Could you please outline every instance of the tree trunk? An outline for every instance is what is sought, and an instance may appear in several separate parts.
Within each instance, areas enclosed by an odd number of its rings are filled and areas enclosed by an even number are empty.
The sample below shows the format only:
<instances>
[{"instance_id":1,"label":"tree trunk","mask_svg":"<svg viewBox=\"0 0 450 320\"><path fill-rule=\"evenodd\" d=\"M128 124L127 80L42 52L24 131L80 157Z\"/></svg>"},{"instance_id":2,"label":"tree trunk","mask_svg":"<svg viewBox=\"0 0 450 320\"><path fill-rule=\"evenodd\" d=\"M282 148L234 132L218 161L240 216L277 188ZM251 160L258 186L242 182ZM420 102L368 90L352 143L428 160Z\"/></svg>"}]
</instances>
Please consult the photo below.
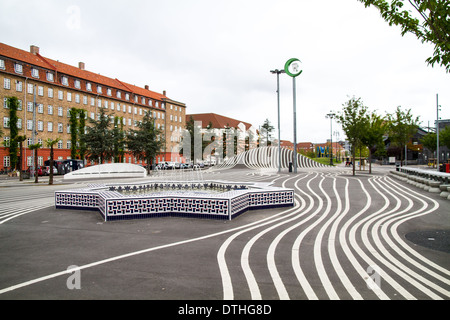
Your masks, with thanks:
<instances>
[{"instance_id":1,"label":"tree trunk","mask_svg":"<svg viewBox=\"0 0 450 320\"><path fill-rule=\"evenodd\" d=\"M53 158L54 158L53 146L52 144L50 151L50 164L49 171L50 169L49 176L49 185L52 185L53 183L53 170L54 162Z\"/></svg>"},{"instance_id":2,"label":"tree trunk","mask_svg":"<svg viewBox=\"0 0 450 320\"><path fill-rule=\"evenodd\" d=\"M36 147L35 152L35 183L38 183L38 150Z\"/></svg>"}]
</instances>

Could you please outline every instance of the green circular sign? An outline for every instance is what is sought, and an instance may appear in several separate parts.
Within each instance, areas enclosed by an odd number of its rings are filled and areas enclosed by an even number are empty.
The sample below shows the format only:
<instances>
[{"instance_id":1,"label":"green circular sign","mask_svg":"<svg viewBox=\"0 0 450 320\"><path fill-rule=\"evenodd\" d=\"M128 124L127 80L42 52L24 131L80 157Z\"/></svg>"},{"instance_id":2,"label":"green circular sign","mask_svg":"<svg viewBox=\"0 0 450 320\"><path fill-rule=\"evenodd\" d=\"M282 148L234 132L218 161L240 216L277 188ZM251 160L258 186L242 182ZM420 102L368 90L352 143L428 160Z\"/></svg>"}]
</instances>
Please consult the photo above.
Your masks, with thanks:
<instances>
[{"instance_id":1,"label":"green circular sign","mask_svg":"<svg viewBox=\"0 0 450 320\"><path fill-rule=\"evenodd\" d=\"M302 70L300 70L300 65L301 61L299 59L295 58L291 58L286 62L284 70L285 70L286 74L287 74L292 77L296 77L302 73Z\"/></svg>"}]
</instances>

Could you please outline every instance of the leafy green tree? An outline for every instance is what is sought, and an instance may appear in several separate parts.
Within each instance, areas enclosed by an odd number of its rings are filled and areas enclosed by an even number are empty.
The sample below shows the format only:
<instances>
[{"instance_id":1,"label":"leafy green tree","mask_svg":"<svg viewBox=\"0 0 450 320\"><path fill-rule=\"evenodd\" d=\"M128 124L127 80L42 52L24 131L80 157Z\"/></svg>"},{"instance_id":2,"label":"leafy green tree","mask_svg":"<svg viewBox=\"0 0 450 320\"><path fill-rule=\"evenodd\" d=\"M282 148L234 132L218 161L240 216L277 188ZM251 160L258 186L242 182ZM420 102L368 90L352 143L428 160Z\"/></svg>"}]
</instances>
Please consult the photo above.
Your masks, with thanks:
<instances>
[{"instance_id":1,"label":"leafy green tree","mask_svg":"<svg viewBox=\"0 0 450 320\"><path fill-rule=\"evenodd\" d=\"M387 114L388 122L389 123L388 127L389 137L393 144L399 147L401 156L401 162L403 162L404 156L404 148L418 130L419 122L419 117L414 118L412 114L410 109L403 111L399 105L395 112L391 114Z\"/></svg>"},{"instance_id":2,"label":"leafy green tree","mask_svg":"<svg viewBox=\"0 0 450 320\"><path fill-rule=\"evenodd\" d=\"M445 146L450 149L450 126L446 126L443 130L440 131L439 137L439 141L441 146ZM435 141L437 144L436 140L435 138Z\"/></svg>"},{"instance_id":3,"label":"leafy green tree","mask_svg":"<svg viewBox=\"0 0 450 320\"><path fill-rule=\"evenodd\" d=\"M164 140L161 138L162 134L162 130L156 128L154 121L155 120L151 117L150 113L146 113L143 118L141 122L137 124L138 129L131 129L127 132L126 139L128 149L136 158L140 160L144 160L147 164L147 172L150 173L150 168L152 161L161 150L164 145Z\"/></svg>"},{"instance_id":4,"label":"leafy green tree","mask_svg":"<svg viewBox=\"0 0 450 320\"><path fill-rule=\"evenodd\" d=\"M54 159L54 145L57 144L60 139L58 138L53 140L49 138L46 142L47 147L51 148L50 149L50 157L49 176L49 185L52 185L53 183L53 177Z\"/></svg>"},{"instance_id":5,"label":"leafy green tree","mask_svg":"<svg viewBox=\"0 0 450 320\"><path fill-rule=\"evenodd\" d=\"M70 131L71 139L71 158L76 160L77 156L77 151L78 131L78 119L77 119L79 112L78 113L79 110L75 108L71 108L69 112L70 119L69 120Z\"/></svg>"},{"instance_id":6,"label":"leafy green tree","mask_svg":"<svg viewBox=\"0 0 450 320\"><path fill-rule=\"evenodd\" d=\"M433 153L433 155L437 148L437 137L436 133L430 132L423 136L420 140L424 147L431 151Z\"/></svg>"},{"instance_id":7,"label":"leafy green tree","mask_svg":"<svg viewBox=\"0 0 450 320\"><path fill-rule=\"evenodd\" d=\"M351 151L353 159L353 175L355 175L355 163L356 151L359 147L363 145L362 139L365 135L366 129L368 122L367 112L368 108L364 105L360 98L353 97L343 104L343 110L337 114L337 121L341 124L344 131L351 146Z\"/></svg>"},{"instance_id":8,"label":"leafy green tree","mask_svg":"<svg viewBox=\"0 0 450 320\"><path fill-rule=\"evenodd\" d=\"M113 153L114 161L117 162L123 162L124 153L125 149L125 134L123 130L123 119L124 118L115 116L114 119L114 128L112 129L113 143Z\"/></svg>"},{"instance_id":9,"label":"leafy green tree","mask_svg":"<svg viewBox=\"0 0 450 320\"><path fill-rule=\"evenodd\" d=\"M367 116L367 126L364 128L366 129L361 139L362 144L368 147L369 153L369 173L371 173L371 167L372 157L374 153L382 154L385 149L384 141L383 138L387 131L387 123L384 118L374 112Z\"/></svg>"},{"instance_id":10,"label":"leafy green tree","mask_svg":"<svg viewBox=\"0 0 450 320\"><path fill-rule=\"evenodd\" d=\"M79 155L80 159L84 161L86 156L87 150L85 139L84 139L86 127L86 111L82 109L78 109L79 113L79 120L78 133L79 137L78 141L79 145Z\"/></svg>"},{"instance_id":11,"label":"leafy green tree","mask_svg":"<svg viewBox=\"0 0 450 320\"><path fill-rule=\"evenodd\" d=\"M101 165L105 160L109 160L112 158L113 142L113 137L110 128L111 121L109 116L106 112L104 108L100 108L99 119L89 119L90 124L87 128L87 132L84 136L84 143L86 144L87 152L87 157L89 160L98 161Z\"/></svg>"},{"instance_id":12,"label":"leafy green tree","mask_svg":"<svg viewBox=\"0 0 450 320\"><path fill-rule=\"evenodd\" d=\"M17 139L18 137L19 129L17 125L18 121L17 111L19 107L19 101L17 97L8 97L7 100L7 105L9 109L9 118L10 140L9 151L11 164L11 168L16 169L18 164L18 143Z\"/></svg>"},{"instance_id":13,"label":"leafy green tree","mask_svg":"<svg viewBox=\"0 0 450 320\"><path fill-rule=\"evenodd\" d=\"M450 11L450 5L448 0L393 0L389 1L383 0L358 0L368 7L372 5L378 8L383 19L391 25L396 25L401 27L401 33L403 37L407 33L412 33L423 42L427 42L434 45L434 52L432 56L426 59L427 63L432 66L436 63L446 68L446 72L450 72L450 25L449 21ZM415 12L416 18L411 11Z\"/></svg>"},{"instance_id":14,"label":"leafy green tree","mask_svg":"<svg viewBox=\"0 0 450 320\"><path fill-rule=\"evenodd\" d=\"M264 128L264 132L266 135L266 141L268 147L269 145L269 138L271 134L271 133L274 129L274 126L271 125L269 119L266 119L261 127L263 130Z\"/></svg>"}]
</instances>

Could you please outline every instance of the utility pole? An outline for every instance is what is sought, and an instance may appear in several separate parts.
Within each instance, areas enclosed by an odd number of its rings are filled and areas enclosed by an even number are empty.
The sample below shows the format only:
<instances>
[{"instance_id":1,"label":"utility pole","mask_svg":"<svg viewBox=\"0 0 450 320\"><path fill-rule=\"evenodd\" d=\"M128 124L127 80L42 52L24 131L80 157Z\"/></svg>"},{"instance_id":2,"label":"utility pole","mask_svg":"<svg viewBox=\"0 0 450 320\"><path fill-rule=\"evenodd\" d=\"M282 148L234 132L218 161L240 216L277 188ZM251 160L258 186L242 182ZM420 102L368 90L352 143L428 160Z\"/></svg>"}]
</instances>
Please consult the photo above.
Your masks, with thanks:
<instances>
[{"instance_id":1,"label":"utility pole","mask_svg":"<svg viewBox=\"0 0 450 320\"><path fill-rule=\"evenodd\" d=\"M280 70L277 69L269 71L273 74L277 74L277 92L278 112L278 173L282 172L281 171L281 145L280 126L280 95L279 80L279 76L281 73L285 73L285 71L284 70Z\"/></svg>"},{"instance_id":2,"label":"utility pole","mask_svg":"<svg viewBox=\"0 0 450 320\"><path fill-rule=\"evenodd\" d=\"M437 171L439 172L439 135L439 109L440 111L438 100L438 94L436 94L436 106L437 112L436 129L437 142L436 155L436 159Z\"/></svg>"}]
</instances>

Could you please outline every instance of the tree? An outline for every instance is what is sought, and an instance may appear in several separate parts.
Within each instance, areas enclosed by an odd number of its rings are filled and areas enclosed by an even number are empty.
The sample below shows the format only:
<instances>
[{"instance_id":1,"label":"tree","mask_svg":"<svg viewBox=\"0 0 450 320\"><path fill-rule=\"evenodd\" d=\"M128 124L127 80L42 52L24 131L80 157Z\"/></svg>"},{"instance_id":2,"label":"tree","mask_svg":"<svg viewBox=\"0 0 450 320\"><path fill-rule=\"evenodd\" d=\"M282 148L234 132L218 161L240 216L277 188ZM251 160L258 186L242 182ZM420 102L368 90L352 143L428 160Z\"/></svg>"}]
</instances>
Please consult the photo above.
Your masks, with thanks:
<instances>
[{"instance_id":1,"label":"tree","mask_svg":"<svg viewBox=\"0 0 450 320\"><path fill-rule=\"evenodd\" d=\"M42 146L42 144L38 143L30 145L27 147L31 150L34 150L35 154L35 169L34 167L35 175L35 183L38 183L38 160L37 162L38 156L38 148L39 150Z\"/></svg>"},{"instance_id":2,"label":"tree","mask_svg":"<svg viewBox=\"0 0 450 320\"><path fill-rule=\"evenodd\" d=\"M50 147L50 161L49 172L49 185L52 185L53 183L53 177L54 159L54 145L57 144L60 139L58 138L53 140L49 138L46 142L47 147Z\"/></svg>"},{"instance_id":3,"label":"tree","mask_svg":"<svg viewBox=\"0 0 450 320\"><path fill-rule=\"evenodd\" d=\"M450 149L450 126L446 126L443 130L440 131L439 138L440 144L441 146L445 146ZM436 140L435 138L435 141L437 144Z\"/></svg>"},{"instance_id":4,"label":"tree","mask_svg":"<svg viewBox=\"0 0 450 320\"><path fill-rule=\"evenodd\" d=\"M109 160L112 156L113 144L112 134L109 128L111 123L109 115L107 115L104 108L100 108L99 120L89 119L91 126L87 127L87 132L84 136L84 142L86 145L89 160L98 161L101 165L105 160Z\"/></svg>"},{"instance_id":5,"label":"tree","mask_svg":"<svg viewBox=\"0 0 450 320\"><path fill-rule=\"evenodd\" d=\"M412 33L423 42L427 42L434 45L434 55L426 59L427 63L432 66L436 63L446 68L446 72L450 72L450 24L448 20L450 13L450 6L448 0L408 0L409 5L405 7L406 0L393 0L389 1L383 0L358 0L368 7L372 5L378 8L383 19L391 25L396 25L401 27L401 35L403 36L407 33ZM411 10L416 12L419 18L415 18L412 14Z\"/></svg>"},{"instance_id":6,"label":"tree","mask_svg":"<svg viewBox=\"0 0 450 320\"><path fill-rule=\"evenodd\" d=\"M419 117L413 118L413 116L410 109L403 111L399 105L395 112L387 115L388 121L388 125L389 137L392 142L400 148L400 159L402 163L403 159L404 148L417 131L419 123Z\"/></svg>"},{"instance_id":7,"label":"tree","mask_svg":"<svg viewBox=\"0 0 450 320\"><path fill-rule=\"evenodd\" d=\"M69 112L70 119L69 120L70 129L71 141L71 158L76 160L77 156L77 151L78 125L78 121L77 116L78 118L78 109L74 108L71 108Z\"/></svg>"},{"instance_id":8,"label":"tree","mask_svg":"<svg viewBox=\"0 0 450 320\"><path fill-rule=\"evenodd\" d=\"M79 155L80 159L84 161L85 159L86 153L87 151L85 139L86 121L86 111L82 109L78 109L79 115L79 124L78 129L79 141Z\"/></svg>"},{"instance_id":9,"label":"tree","mask_svg":"<svg viewBox=\"0 0 450 320\"><path fill-rule=\"evenodd\" d=\"M138 129L131 129L127 132L127 136L126 140L129 151L134 155L137 159L146 161L147 165L147 172L150 173L150 168L152 161L161 150L164 144L162 137L161 139L162 130L156 128L154 120L148 111L144 116L141 122L137 125Z\"/></svg>"},{"instance_id":10,"label":"tree","mask_svg":"<svg viewBox=\"0 0 450 320\"><path fill-rule=\"evenodd\" d=\"M437 137L436 133L430 132L423 136L420 141L421 141L422 145L432 152L434 154L437 148Z\"/></svg>"},{"instance_id":11,"label":"tree","mask_svg":"<svg viewBox=\"0 0 450 320\"><path fill-rule=\"evenodd\" d=\"M338 113L337 117L337 121L341 124L344 131L351 146L351 150L353 159L353 175L355 175L355 165L356 149L363 144L362 137L364 136L368 121L367 112L367 107L363 103L360 98L353 97L348 101L343 104L344 107L342 111Z\"/></svg>"},{"instance_id":12,"label":"tree","mask_svg":"<svg viewBox=\"0 0 450 320\"><path fill-rule=\"evenodd\" d=\"M7 100L7 105L9 109L9 118L10 138L9 155L10 153L11 168L16 169L18 164L18 143L17 139L19 130L17 125L18 121L17 111L19 106L19 100L15 97L8 97Z\"/></svg>"},{"instance_id":13,"label":"tree","mask_svg":"<svg viewBox=\"0 0 450 320\"><path fill-rule=\"evenodd\" d=\"M123 119L124 118L115 116L114 119L114 127L112 131L113 141L113 153L114 161L119 163L123 161L124 154L125 148L125 134L123 130Z\"/></svg>"},{"instance_id":14,"label":"tree","mask_svg":"<svg viewBox=\"0 0 450 320\"><path fill-rule=\"evenodd\" d=\"M373 111L367 118L367 124L364 134L361 139L363 144L368 147L369 151L369 173L372 173L371 169L372 155L375 153L381 153L385 150L383 137L387 130L387 124L384 118L380 116Z\"/></svg>"},{"instance_id":15,"label":"tree","mask_svg":"<svg viewBox=\"0 0 450 320\"><path fill-rule=\"evenodd\" d=\"M269 119L266 119L261 127L266 134L266 142L268 147L269 145L269 140L270 134L274 129L274 128L270 123Z\"/></svg>"}]
</instances>

